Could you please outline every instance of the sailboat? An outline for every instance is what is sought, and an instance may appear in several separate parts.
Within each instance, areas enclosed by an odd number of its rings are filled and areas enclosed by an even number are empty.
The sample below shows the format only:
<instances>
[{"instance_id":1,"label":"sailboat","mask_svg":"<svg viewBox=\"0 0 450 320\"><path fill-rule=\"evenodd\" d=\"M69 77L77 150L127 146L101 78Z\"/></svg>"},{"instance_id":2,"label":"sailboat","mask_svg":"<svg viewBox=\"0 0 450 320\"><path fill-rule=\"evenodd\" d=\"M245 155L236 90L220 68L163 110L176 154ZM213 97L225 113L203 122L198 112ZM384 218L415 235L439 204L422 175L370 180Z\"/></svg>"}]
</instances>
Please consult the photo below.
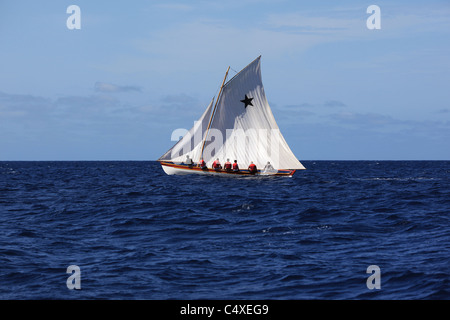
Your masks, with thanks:
<instances>
[{"instance_id":1,"label":"sailboat","mask_svg":"<svg viewBox=\"0 0 450 320\"><path fill-rule=\"evenodd\" d=\"M178 174L204 174L238 176L260 175L291 176L298 170L306 169L295 156L289 147L279 129L265 95L261 74L261 55L227 81L230 66L226 72L217 99L213 98L202 115L177 143L158 159L165 173L169 175ZM235 165L229 170L229 163L236 164L240 169L236 170ZM252 162L256 167L256 171L248 169ZM212 167L215 161L219 161L221 166Z\"/></svg>"}]
</instances>

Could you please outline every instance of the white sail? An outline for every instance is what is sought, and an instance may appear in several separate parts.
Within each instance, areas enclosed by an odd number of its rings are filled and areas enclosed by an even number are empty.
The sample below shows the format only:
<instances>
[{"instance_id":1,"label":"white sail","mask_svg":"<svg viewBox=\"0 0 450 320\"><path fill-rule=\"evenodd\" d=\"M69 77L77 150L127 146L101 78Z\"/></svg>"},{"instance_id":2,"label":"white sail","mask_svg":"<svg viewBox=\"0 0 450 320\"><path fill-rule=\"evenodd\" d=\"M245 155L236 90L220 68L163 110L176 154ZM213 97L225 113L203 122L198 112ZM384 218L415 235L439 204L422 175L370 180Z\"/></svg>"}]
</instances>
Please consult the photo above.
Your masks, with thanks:
<instances>
[{"instance_id":1,"label":"white sail","mask_svg":"<svg viewBox=\"0 0 450 320\"><path fill-rule=\"evenodd\" d=\"M252 161L257 167L262 169L269 160L275 169L305 169L290 149L279 129L266 98L261 78L260 63L260 56L225 84L214 114L203 152L203 156L209 167L217 157L222 163L228 159L237 161L241 168L246 168Z\"/></svg>"},{"instance_id":2,"label":"white sail","mask_svg":"<svg viewBox=\"0 0 450 320\"><path fill-rule=\"evenodd\" d=\"M196 162L200 159L200 156L203 143L206 137L207 129L211 117L212 107L214 100L214 98L205 110L205 111L198 121L194 122L194 126L170 149L162 156L158 160L168 161L172 161L176 163L181 163L186 161L186 156L189 156L189 158Z\"/></svg>"}]
</instances>

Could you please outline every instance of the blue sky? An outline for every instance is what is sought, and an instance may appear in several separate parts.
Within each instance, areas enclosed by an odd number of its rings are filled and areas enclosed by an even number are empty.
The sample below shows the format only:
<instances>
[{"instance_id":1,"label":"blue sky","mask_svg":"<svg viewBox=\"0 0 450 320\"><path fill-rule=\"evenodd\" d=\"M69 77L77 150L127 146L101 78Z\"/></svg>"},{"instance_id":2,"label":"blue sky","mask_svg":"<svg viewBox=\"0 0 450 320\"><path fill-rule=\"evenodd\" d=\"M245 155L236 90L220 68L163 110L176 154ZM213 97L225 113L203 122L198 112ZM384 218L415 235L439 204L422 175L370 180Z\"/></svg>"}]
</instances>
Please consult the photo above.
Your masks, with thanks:
<instances>
[{"instance_id":1,"label":"blue sky","mask_svg":"<svg viewBox=\"0 0 450 320\"><path fill-rule=\"evenodd\" d=\"M155 160L172 146L171 135L176 128L190 128L218 90L227 67L232 66L231 76L261 54L262 75L267 97L281 130L299 160L421 160L450 160L450 3L446 1L268 1L262 0L214 1L0 1L0 160ZM374 4L381 8L381 30L370 30L366 27L367 7ZM66 25L68 5L77 4L81 10L81 30L69 30Z\"/></svg>"}]
</instances>

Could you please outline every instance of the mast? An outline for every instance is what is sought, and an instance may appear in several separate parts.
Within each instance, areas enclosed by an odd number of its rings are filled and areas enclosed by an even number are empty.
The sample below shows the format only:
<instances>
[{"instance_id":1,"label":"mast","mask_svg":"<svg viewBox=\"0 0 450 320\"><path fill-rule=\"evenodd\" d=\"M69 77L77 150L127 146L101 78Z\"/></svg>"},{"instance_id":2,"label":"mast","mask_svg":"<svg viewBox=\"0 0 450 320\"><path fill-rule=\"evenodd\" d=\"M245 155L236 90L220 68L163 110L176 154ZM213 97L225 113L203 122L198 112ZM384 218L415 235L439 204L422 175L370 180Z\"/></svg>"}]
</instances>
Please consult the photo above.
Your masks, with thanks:
<instances>
[{"instance_id":1,"label":"mast","mask_svg":"<svg viewBox=\"0 0 450 320\"><path fill-rule=\"evenodd\" d=\"M205 137L203 141L199 160L203 157L203 153L206 141L209 131L215 112L218 102L228 74L230 67L229 65L226 72L222 83L213 111L212 111L210 119L207 127L207 131Z\"/></svg>"}]
</instances>

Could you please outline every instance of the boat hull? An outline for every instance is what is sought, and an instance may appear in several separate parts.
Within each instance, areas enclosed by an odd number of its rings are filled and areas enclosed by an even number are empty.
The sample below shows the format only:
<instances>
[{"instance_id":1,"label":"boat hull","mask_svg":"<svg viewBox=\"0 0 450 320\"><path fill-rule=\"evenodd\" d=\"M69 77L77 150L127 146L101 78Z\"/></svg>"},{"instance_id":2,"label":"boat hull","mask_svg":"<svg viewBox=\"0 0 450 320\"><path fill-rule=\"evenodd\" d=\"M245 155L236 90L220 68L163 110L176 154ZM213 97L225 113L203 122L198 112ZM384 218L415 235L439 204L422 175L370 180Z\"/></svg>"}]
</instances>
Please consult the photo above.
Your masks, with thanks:
<instances>
[{"instance_id":1,"label":"boat hull","mask_svg":"<svg viewBox=\"0 0 450 320\"><path fill-rule=\"evenodd\" d=\"M236 176L284 176L291 177L297 171L294 169L287 169L279 170L275 173L266 174L260 170L255 174L250 173L248 170L241 170L237 172L222 170L216 170L208 168L204 169L194 165L190 166L186 164L178 164L168 161L159 161L165 173L169 175L186 175L190 174L211 175Z\"/></svg>"}]
</instances>

